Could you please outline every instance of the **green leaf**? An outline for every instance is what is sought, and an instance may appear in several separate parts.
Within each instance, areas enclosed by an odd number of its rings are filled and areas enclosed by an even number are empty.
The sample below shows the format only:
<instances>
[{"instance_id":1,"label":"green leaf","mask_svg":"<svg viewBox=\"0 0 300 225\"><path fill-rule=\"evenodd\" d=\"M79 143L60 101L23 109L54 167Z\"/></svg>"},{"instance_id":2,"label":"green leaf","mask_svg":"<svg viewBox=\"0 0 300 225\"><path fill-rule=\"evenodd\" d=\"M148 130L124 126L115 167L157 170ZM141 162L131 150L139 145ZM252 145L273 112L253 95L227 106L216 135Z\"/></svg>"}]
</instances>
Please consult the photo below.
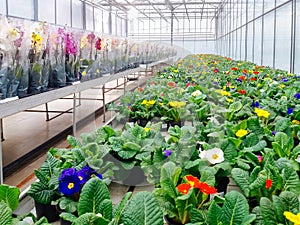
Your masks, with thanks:
<instances>
[{"instance_id":1,"label":"green leaf","mask_svg":"<svg viewBox=\"0 0 300 225\"><path fill-rule=\"evenodd\" d=\"M0 186L0 201L4 200L3 201L13 210L16 210L19 204L19 198L20 192L19 188L18 188L11 186L3 184L1 185Z\"/></svg>"},{"instance_id":2,"label":"green leaf","mask_svg":"<svg viewBox=\"0 0 300 225\"><path fill-rule=\"evenodd\" d=\"M123 214L121 218L121 222L125 225L131 225L135 224L142 225L162 225L163 223L163 214L161 210L152 193L146 192L139 192L131 199L129 203L125 208Z\"/></svg>"},{"instance_id":3,"label":"green leaf","mask_svg":"<svg viewBox=\"0 0 300 225\"><path fill-rule=\"evenodd\" d=\"M246 197L247 196L248 198L250 191L249 175L248 172L239 168L233 168L231 174L233 179L241 190L242 190Z\"/></svg>"},{"instance_id":4,"label":"green leaf","mask_svg":"<svg viewBox=\"0 0 300 225\"><path fill-rule=\"evenodd\" d=\"M284 151L281 147L277 142L272 142L272 146L274 150L279 157L285 157L285 155Z\"/></svg>"},{"instance_id":5,"label":"green leaf","mask_svg":"<svg viewBox=\"0 0 300 225\"><path fill-rule=\"evenodd\" d=\"M112 219L112 209L113 211L112 205L112 201L109 199L105 199L100 203L99 210L101 212L102 216L103 217L107 219L110 220Z\"/></svg>"},{"instance_id":6,"label":"green leaf","mask_svg":"<svg viewBox=\"0 0 300 225\"><path fill-rule=\"evenodd\" d=\"M195 209L197 208L192 208L190 211L191 223L204 222L206 222L207 218L207 214L209 213L199 210Z\"/></svg>"},{"instance_id":7,"label":"green leaf","mask_svg":"<svg viewBox=\"0 0 300 225\"><path fill-rule=\"evenodd\" d=\"M77 208L78 202L75 201L67 197L62 197L59 203L59 207L66 212L71 213L75 213L73 212L77 211Z\"/></svg>"},{"instance_id":8,"label":"green leaf","mask_svg":"<svg viewBox=\"0 0 300 225\"><path fill-rule=\"evenodd\" d=\"M99 217L99 216L92 213L86 213L82 215L74 221L73 225L108 225L110 221L102 217Z\"/></svg>"},{"instance_id":9,"label":"green leaf","mask_svg":"<svg viewBox=\"0 0 300 225\"><path fill-rule=\"evenodd\" d=\"M282 204L282 210L292 212L298 212L299 210L299 204L298 195L293 192L289 191L284 191L280 193L279 197L280 201Z\"/></svg>"},{"instance_id":10,"label":"green leaf","mask_svg":"<svg viewBox=\"0 0 300 225\"><path fill-rule=\"evenodd\" d=\"M243 106L241 102L239 101L233 103L229 106L229 110L232 112L236 112L240 110Z\"/></svg>"},{"instance_id":11,"label":"green leaf","mask_svg":"<svg viewBox=\"0 0 300 225\"><path fill-rule=\"evenodd\" d=\"M208 210L208 214L207 218L208 224L219 224L220 222L220 218L221 216L219 215L223 215L222 207L218 206L214 201L209 208Z\"/></svg>"},{"instance_id":12,"label":"green leaf","mask_svg":"<svg viewBox=\"0 0 300 225\"><path fill-rule=\"evenodd\" d=\"M283 169L282 173L284 186L284 190L289 191L291 191L297 194L300 194L300 189L299 182L300 184L299 178L296 171L290 166L287 166L287 167Z\"/></svg>"},{"instance_id":13,"label":"green leaf","mask_svg":"<svg viewBox=\"0 0 300 225\"><path fill-rule=\"evenodd\" d=\"M253 212L256 216L256 218L254 222L254 225L265 225L261 211L259 206L255 207L252 211L252 214Z\"/></svg>"},{"instance_id":14,"label":"green leaf","mask_svg":"<svg viewBox=\"0 0 300 225\"><path fill-rule=\"evenodd\" d=\"M106 199L110 199L110 194L107 187L100 179L95 177L95 178L90 179L83 187L80 196L78 204L78 215L80 216L86 213L96 213L94 214L100 213L104 213L100 210L101 204L101 202L105 200Z\"/></svg>"},{"instance_id":15,"label":"green leaf","mask_svg":"<svg viewBox=\"0 0 300 225\"><path fill-rule=\"evenodd\" d=\"M240 193L236 191L231 191L225 195L225 202L222 208L223 213L219 214L215 214L217 215L221 215L220 218L220 222L221 220L222 224L238 225L244 224L241 222L250 220L252 218L253 220L253 217L249 218L249 207L246 198Z\"/></svg>"},{"instance_id":16,"label":"green leaf","mask_svg":"<svg viewBox=\"0 0 300 225\"><path fill-rule=\"evenodd\" d=\"M281 132L288 128L290 123L290 119L288 118L283 117L283 118L280 119L276 122L275 127L275 131L280 132Z\"/></svg>"},{"instance_id":17,"label":"green leaf","mask_svg":"<svg viewBox=\"0 0 300 225\"><path fill-rule=\"evenodd\" d=\"M260 200L260 208L264 223L270 225L278 225L278 221L277 221L275 212L275 208L272 203L268 198L264 197L263 196Z\"/></svg>"},{"instance_id":18,"label":"green leaf","mask_svg":"<svg viewBox=\"0 0 300 225\"><path fill-rule=\"evenodd\" d=\"M71 213L68 213L64 212L59 215L60 217L61 218L65 220L66 221L73 222L78 218L76 216Z\"/></svg>"},{"instance_id":19,"label":"green leaf","mask_svg":"<svg viewBox=\"0 0 300 225\"><path fill-rule=\"evenodd\" d=\"M167 194L171 197L175 199L177 196L176 185L177 187L178 180L181 173L181 168L176 166L173 162L167 162L162 166L161 173L160 181L161 187L164 191Z\"/></svg>"},{"instance_id":20,"label":"green leaf","mask_svg":"<svg viewBox=\"0 0 300 225\"><path fill-rule=\"evenodd\" d=\"M115 215L113 215L116 220L117 224L121 218L121 216L125 207L129 200L132 195L132 192L127 192L123 197L114 214Z\"/></svg>"},{"instance_id":21,"label":"green leaf","mask_svg":"<svg viewBox=\"0 0 300 225\"><path fill-rule=\"evenodd\" d=\"M81 145L80 141L75 138L74 136L68 135L67 138L68 143L69 143L72 148L78 148L80 145L81 147Z\"/></svg>"},{"instance_id":22,"label":"green leaf","mask_svg":"<svg viewBox=\"0 0 300 225\"><path fill-rule=\"evenodd\" d=\"M286 210L285 209L285 205L284 207L283 202L278 196L274 195L272 197L273 205L276 210L275 211L277 219L278 217L278 222L284 223L285 219L284 214L283 216L284 211L288 211Z\"/></svg>"},{"instance_id":23,"label":"green leaf","mask_svg":"<svg viewBox=\"0 0 300 225\"><path fill-rule=\"evenodd\" d=\"M125 144L124 142L123 148L128 149L126 150L137 151L135 152L140 151L141 147L141 146L133 142L126 142Z\"/></svg>"},{"instance_id":24,"label":"green leaf","mask_svg":"<svg viewBox=\"0 0 300 225\"><path fill-rule=\"evenodd\" d=\"M126 159L130 159L134 157L137 153L135 150L122 150L118 152L118 154L121 158Z\"/></svg>"},{"instance_id":25,"label":"green leaf","mask_svg":"<svg viewBox=\"0 0 300 225\"><path fill-rule=\"evenodd\" d=\"M30 196L35 200L40 203L45 204L50 204L52 200L53 200L56 193L55 191L51 189L52 188L40 182L35 182L33 183L32 183L28 192L26 193Z\"/></svg>"},{"instance_id":26,"label":"green leaf","mask_svg":"<svg viewBox=\"0 0 300 225\"><path fill-rule=\"evenodd\" d=\"M4 201L1 201L0 204L0 224L7 225L13 224L12 223L12 211Z\"/></svg>"},{"instance_id":27,"label":"green leaf","mask_svg":"<svg viewBox=\"0 0 300 225\"><path fill-rule=\"evenodd\" d=\"M259 141L256 145L252 146L249 147L244 149L246 151L255 152L262 151L267 145L266 141L262 140L263 141Z\"/></svg>"}]
</instances>

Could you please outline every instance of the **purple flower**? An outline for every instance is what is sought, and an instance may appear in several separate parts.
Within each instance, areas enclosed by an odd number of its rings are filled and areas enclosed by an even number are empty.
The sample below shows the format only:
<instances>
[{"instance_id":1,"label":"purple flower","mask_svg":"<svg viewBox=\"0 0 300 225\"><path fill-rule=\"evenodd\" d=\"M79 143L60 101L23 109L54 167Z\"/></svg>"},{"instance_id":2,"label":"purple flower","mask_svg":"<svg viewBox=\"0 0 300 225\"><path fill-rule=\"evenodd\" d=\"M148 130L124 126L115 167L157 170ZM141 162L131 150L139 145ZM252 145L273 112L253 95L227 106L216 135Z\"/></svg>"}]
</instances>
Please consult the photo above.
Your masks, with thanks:
<instances>
[{"instance_id":1,"label":"purple flower","mask_svg":"<svg viewBox=\"0 0 300 225\"><path fill-rule=\"evenodd\" d=\"M59 179L59 185L58 190L63 194L67 196L70 196L80 191L81 189L81 182L76 171L77 170L73 168L69 168L62 171L62 173Z\"/></svg>"},{"instance_id":2,"label":"purple flower","mask_svg":"<svg viewBox=\"0 0 300 225\"><path fill-rule=\"evenodd\" d=\"M259 108L260 106L259 102L257 101L253 102L255 101L252 102L252 107Z\"/></svg>"},{"instance_id":3,"label":"purple flower","mask_svg":"<svg viewBox=\"0 0 300 225\"><path fill-rule=\"evenodd\" d=\"M300 97L300 93L296 93L294 96L295 99L296 97L299 101Z\"/></svg>"},{"instance_id":4,"label":"purple flower","mask_svg":"<svg viewBox=\"0 0 300 225\"><path fill-rule=\"evenodd\" d=\"M281 81L284 82L288 82L288 79L284 78L282 78Z\"/></svg>"},{"instance_id":5,"label":"purple flower","mask_svg":"<svg viewBox=\"0 0 300 225\"><path fill-rule=\"evenodd\" d=\"M273 130L272 135L276 135L276 133L278 132L274 131Z\"/></svg>"},{"instance_id":6,"label":"purple flower","mask_svg":"<svg viewBox=\"0 0 300 225\"><path fill-rule=\"evenodd\" d=\"M82 185L86 183L91 177L92 174L95 173L95 170L91 169L88 165L84 167L79 171L78 171L77 175L78 173L78 177L80 180L80 184Z\"/></svg>"},{"instance_id":7,"label":"purple flower","mask_svg":"<svg viewBox=\"0 0 300 225\"><path fill-rule=\"evenodd\" d=\"M288 108L287 113L289 115L293 113L294 108Z\"/></svg>"},{"instance_id":8,"label":"purple flower","mask_svg":"<svg viewBox=\"0 0 300 225\"><path fill-rule=\"evenodd\" d=\"M171 149L167 149L163 151L164 153L165 158L169 157L172 153L172 150Z\"/></svg>"},{"instance_id":9,"label":"purple flower","mask_svg":"<svg viewBox=\"0 0 300 225\"><path fill-rule=\"evenodd\" d=\"M102 174L95 173L95 174L98 178L102 180L103 178Z\"/></svg>"}]
</instances>

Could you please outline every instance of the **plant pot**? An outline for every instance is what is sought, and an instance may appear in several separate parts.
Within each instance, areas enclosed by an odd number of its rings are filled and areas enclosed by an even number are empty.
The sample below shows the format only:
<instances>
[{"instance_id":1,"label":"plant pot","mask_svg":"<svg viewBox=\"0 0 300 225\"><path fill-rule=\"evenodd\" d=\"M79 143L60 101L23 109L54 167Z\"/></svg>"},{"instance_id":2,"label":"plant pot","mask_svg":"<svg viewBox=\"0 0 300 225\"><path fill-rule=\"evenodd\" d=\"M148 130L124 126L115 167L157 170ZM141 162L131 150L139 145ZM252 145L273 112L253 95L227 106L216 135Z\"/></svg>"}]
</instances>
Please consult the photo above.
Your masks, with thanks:
<instances>
[{"instance_id":1,"label":"plant pot","mask_svg":"<svg viewBox=\"0 0 300 225\"><path fill-rule=\"evenodd\" d=\"M60 225L70 225L73 223L68 221L67 221L61 218L60 219Z\"/></svg>"},{"instance_id":2,"label":"plant pot","mask_svg":"<svg viewBox=\"0 0 300 225\"><path fill-rule=\"evenodd\" d=\"M171 219L166 216L164 216L164 221L165 219L166 224L171 225L183 225L183 224L172 221Z\"/></svg>"},{"instance_id":3,"label":"plant pot","mask_svg":"<svg viewBox=\"0 0 300 225\"><path fill-rule=\"evenodd\" d=\"M54 222L59 220L59 213L56 208L56 206L49 204L43 204L36 201L35 200L35 204L37 219L43 218L41 217L45 216L47 218L48 222Z\"/></svg>"},{"instance_id":4,"label":"plant pot","mask_svg":"<svg viewBox=\"0 0 300 225\"><path fill-rule=\"evenodd\" d=\"M142 185L147 180L145 175L142 169L138 166L134 166L131 170L128 171L129 173L127 177L122 181L123 184L131 186L135 186Z\"/></svg>"},{"instance_id":5,"label":"plant pot","mask_svg":"<svg viewBox=\"0 0 300 225\"><path fill-rule=\"evenodd\" d=\"M226 194L227 188L230 181L229 178L224 176L225 177L217 177L217 185L214 187L216 188L218 192L224 192L222 193Z\"/></svg>"},{"instance_id":6,"label":"plant pot","mask_svg":"<svg viewBox=\"0 0 300 225\"><path fill-rule=\"evenodd\" d=\"M139 119L138 121L138 125L142 127L145 127L150 120L148 119Z\"/></svg>"},{"instance_id":7,"label":"plant pot","mask_svg":"<svg viewBox=\"0 0 300 225\"><path fill-rule=\"evenodd\" d=\"M243 193L240 189L235 182L232 177L229 177L229 181L226 192L227 193L233 190L238 191L238 192L243 194Z\"/></svg>"},{"instance_id":8,"label":"plant pot","mask_svg":"<svg viewBox=\"0 0 300 225\"><path fill-rule=\"evenodd\" d=\"M167 124L167 129L169 129L169 127L173 127L177 125L177 126L182 127L183 124L182 121L169 121Z\"/></svg>"},{"instance_id":9,"label":"plant pot","mask_svg":"<svg viewBox=\"0 0 300 225\"><path fill-rule=\"evenodd\" d=\"M253 209L257 206L259 206L259 204L256 197L252 197L247 199L249 205L249 209L251 213Z\"/></svg>"}]
</instances>

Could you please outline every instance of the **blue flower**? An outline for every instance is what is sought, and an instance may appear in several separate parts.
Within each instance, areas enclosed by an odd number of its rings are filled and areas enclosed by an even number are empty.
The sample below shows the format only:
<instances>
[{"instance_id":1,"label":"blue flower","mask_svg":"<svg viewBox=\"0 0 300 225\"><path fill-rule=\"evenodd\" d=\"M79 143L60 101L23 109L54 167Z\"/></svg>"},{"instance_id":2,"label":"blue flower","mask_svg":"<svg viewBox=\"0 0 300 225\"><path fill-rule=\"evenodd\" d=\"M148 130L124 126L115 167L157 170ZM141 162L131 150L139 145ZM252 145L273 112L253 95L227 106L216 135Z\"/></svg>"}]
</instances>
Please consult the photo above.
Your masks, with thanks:
<instances>
[{"instance_id":1,"label":"blue flower","mask_svg":"<svg viewBox=\"0 0 300 225\"><path fill-rule=\"evenodd\" d=\"M163 151L164 153L165 158L169 157L172 153L172 150L171 149L167 149Z\"/></svg>"},{"instance_id":2,"label":"blue flower","mask_svg":"<svg viewBox=\"0 0 300 225\"><path fill-rule=\"evenodd\" d=\"M100 179L102 180L103 178L102 174L95 173L95 177L96 176Z\"/></svg>"},{"instance_id":3,"label":"blue flower","mask_svg":"<svg viewBox=\"0 0 300 225\"><path fill-rule=\"evenodd\" d=\"M80 179L80 184L82 185L86 183L91 177L92 174L95 173L95 170L91 169L88 165L84 167L79 171L78 172L77 174L79 179Z\"/></svg>"},{"instance_id":4,"label":"blue flower","mask_svg":"<svg viewBox=\"0 0 300 225\"><path fill-rule=\"evenodd\" d=\"M252 102L252 107L259 108L260 106L259 102L257 101L253 102L255 101Z\"/></svg>"},{"instance_id":5,"label":"blue flower","mask_svg":"<svg viewBox=\"0 0 300 225\"><path fill-rule=\"evenodd\" d=\"M295 99L296 97L299 101L300 97L300 93L296 93L294 96Z\"/></svg>"},{"instance_id":6,"label":"blue flower","mask_svg":"<svg viewBox=\"0 0 300 225\"><path fill-rule=\"evenodd\" d=\"M287 113L289 115L293 113L294 108L288 108Z\"/></svg>"},{"instance_id":7,"label":"blue flower","mask_svg":"<svg viewBox=\"0 0 300 225\"><path fill-rule=\"evenodd\" d=\"M281 81L284 82L288 82L288 79L284 78L282 78Z\"/></svg>"},{"instance_id":8,"label":"blue flower","mask_svg":"<svg viewBox=\"0 0 300 225\"><path fill-rule=\"evenodd\" d=\"M276 135L276 133L278 132L274 131L273 130L272 135Z\"/></svg>"},{"instance_id":9,"label":"blue flower","mask_svg":"<svg viewBox=\"0 0 300 225\"><path fill-rule=\"evenodd\" d=\"M63 194L67 196L71 196L81 190L81 182L76 171L76 169L72 168L68 168L70 169L65 169L62 173L59 179L60 183L59 184L58 190Z\"/></svg>"}]
</instances>

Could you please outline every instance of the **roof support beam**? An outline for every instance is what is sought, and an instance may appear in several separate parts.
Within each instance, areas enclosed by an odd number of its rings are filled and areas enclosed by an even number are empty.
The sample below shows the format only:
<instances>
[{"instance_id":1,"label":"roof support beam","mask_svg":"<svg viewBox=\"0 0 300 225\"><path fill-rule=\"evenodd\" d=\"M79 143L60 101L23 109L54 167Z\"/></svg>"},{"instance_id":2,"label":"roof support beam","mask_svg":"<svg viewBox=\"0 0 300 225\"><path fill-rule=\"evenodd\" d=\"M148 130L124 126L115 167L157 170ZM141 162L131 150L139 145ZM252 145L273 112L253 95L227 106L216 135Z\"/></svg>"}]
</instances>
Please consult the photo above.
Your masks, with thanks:
<instances>
[{"instance_id":1,"label":"roof support beam","mask_svg":"<svg viewBox=\"0 0 300 225\"><path fill-rule=\"evenodd\" d=\"M189 14L187 8L186 2L187 1L183 0L184 5L186 14L189 22L190 22ZM204 6L204 5L203 4L203 6Z\"/></svg>"},{"instance_id":2,"label":"roof support beam","mask_svg":"<svg viewBox=\"0 0 300 225\"><path fill-rule=\"evenodd\" d=\"M158 14L168 23L169 23L169 22L161 12L161 11L156 8L150 1L151 0L147 0L147 1Z\"/></svg>"}]
</instances>

